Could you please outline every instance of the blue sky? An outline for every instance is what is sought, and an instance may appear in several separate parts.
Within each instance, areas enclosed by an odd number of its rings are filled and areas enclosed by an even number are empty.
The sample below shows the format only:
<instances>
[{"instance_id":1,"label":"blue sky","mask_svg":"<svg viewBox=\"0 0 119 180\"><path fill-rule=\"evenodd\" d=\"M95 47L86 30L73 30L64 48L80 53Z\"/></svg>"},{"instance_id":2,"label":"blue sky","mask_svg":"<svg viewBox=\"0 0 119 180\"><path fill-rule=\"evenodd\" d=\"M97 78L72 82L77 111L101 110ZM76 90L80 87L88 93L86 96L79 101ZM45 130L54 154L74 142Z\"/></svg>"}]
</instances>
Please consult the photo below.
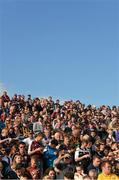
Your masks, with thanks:
<instances>
[{"instance_id":1,"label":"blue sky","mask_svg":"<svg viewBox=\"0 0 119 180\"><path fill-rule=\"evenodd\" d=\"M33 97L37 96L40 97L48 97L50 94L54 99L58 98L62 100L66 99L80 100L86 104L94 104L98 106L102 104L111 105L119 105L119 0L39 0L0 0L0 82L5 86L11 96L15 93L22 94L32 94Z\"/></svg>"}]
</instances>

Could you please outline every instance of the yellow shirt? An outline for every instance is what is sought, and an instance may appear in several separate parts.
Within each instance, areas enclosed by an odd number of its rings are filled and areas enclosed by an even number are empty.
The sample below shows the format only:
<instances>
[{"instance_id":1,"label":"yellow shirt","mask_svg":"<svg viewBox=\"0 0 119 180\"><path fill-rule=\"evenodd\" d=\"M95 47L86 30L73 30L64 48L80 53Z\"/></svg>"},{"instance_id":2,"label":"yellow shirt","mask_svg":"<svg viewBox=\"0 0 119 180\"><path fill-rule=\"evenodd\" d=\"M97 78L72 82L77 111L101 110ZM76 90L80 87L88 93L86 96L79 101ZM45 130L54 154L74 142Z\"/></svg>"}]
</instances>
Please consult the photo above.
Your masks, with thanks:
<instances>
[{"instance_id":1,"label":"yellow shirt","mask_svg":"<svg viewBox=\"0 0 119 180\"><path fill-rule=\"evenodd\" d=\"M98 175L98 180L119 180L119 177L118 176L114 174L106 175L103 173L102 173Z\"/></svg>"}]
</instances>

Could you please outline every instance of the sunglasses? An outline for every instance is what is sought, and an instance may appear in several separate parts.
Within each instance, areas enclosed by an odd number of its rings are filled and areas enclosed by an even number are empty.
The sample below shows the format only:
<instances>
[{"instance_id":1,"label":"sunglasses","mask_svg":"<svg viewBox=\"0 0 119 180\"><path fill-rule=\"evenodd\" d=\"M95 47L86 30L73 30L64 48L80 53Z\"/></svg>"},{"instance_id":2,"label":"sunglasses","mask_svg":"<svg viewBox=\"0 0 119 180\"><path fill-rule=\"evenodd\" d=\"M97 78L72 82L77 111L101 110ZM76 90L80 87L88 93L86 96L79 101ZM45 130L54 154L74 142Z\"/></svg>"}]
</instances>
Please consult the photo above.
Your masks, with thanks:
<instances>
[{"instance_id":1,"label":"sunglasses","mask_svg":"<svg viewBox=\"0 0 119 180\"><path fill-rule=\"evenodd\" d=\"M21 146L18 148L25 148L25 146Z\"/></svg>"}]
</instances>

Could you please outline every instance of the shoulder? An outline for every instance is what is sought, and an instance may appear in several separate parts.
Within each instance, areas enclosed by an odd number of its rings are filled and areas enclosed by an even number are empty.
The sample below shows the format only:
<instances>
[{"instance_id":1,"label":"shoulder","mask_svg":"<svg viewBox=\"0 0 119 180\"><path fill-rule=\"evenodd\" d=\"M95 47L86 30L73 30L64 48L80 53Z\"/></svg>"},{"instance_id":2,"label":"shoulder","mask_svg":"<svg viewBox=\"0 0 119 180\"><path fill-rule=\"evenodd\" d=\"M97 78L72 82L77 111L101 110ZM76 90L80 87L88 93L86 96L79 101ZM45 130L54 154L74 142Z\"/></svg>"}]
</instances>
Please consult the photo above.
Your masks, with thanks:
<instances>
[{"instance_id":1,"label":"shoulder","mask_svg":"<svg viewBox=\"0 0 119 180\"><path fill-rule=\"evenodd\" d=\"M103 173L100 173L98 176L98 180L104 180L104 176Z\"/></svg>"},{"instance_id":2,"label":"shoulder","mask_svg":"<svg viewBox=\"0 0 119 180\"><path fill-rule=\"evenodd\" d=\"M119 180L119 177L115 174L111 174L111 179L118 180Z\"/></svg>"}]
</instances>

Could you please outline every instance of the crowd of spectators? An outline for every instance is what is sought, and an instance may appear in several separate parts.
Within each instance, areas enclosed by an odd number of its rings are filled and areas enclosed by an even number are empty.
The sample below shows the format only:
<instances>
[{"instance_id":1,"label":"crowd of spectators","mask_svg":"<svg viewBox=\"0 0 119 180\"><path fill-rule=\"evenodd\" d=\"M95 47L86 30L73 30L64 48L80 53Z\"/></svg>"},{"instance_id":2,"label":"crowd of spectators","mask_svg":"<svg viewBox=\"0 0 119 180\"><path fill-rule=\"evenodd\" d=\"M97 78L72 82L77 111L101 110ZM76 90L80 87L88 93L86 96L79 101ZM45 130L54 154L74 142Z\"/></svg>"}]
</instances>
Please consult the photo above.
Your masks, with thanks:
<instances>
[{"instance_id":1,"label":"crowd of spectators","mask_svg":"<svg viewBox=\"0 0 119 180\"><path fill-rule=\"evenodd\" d=\"M72 180L70 179L79 180L119 180L119 106L111 106L104 105L97 107L94 105L87 105L87 106L78 100L77 101L69 100L61 104L58 98L55 102L51 96L47 98L34 98L30 95L27 96L15 94L11 99L5 91L1 97L0 95L0 179L18 179L22 180L33 179L33 180L40 179L44 180L48 179L53 180L57 179Z\"/></svg>"}]
</instances>

